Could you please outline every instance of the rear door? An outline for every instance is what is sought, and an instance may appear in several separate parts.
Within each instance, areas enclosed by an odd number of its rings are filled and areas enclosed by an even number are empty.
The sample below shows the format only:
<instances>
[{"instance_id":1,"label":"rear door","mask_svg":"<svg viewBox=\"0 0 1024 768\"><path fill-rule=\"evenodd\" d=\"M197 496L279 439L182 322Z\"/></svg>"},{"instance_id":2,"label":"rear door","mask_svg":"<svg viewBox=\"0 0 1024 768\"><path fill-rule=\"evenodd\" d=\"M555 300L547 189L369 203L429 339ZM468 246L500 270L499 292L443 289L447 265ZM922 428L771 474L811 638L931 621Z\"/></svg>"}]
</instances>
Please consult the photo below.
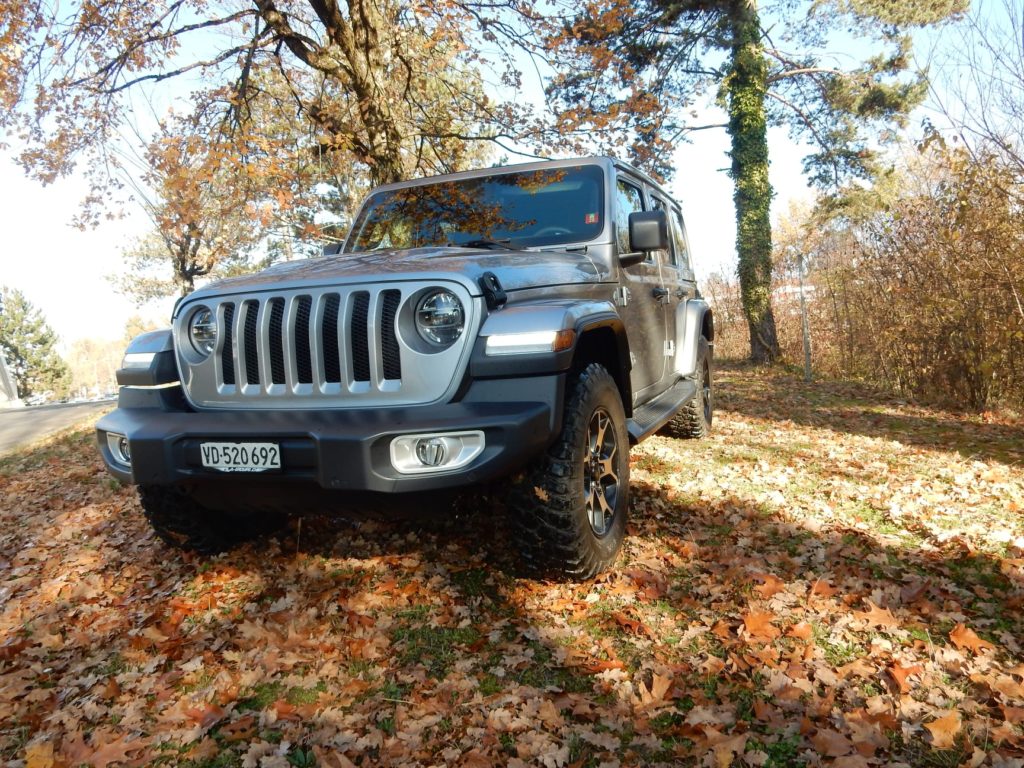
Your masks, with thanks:
<instances>
[{"instance_id":1,"label":"rear door","mask_svg":"<svg viewBox=\"0 0 1024 768\"><path fill-rule=\"evenodd\" d=\"M653 208L665 212L669 230L669 247L657 254L661 264L664 285L669 293L663 300L666 329L666 343L665 354L668 359L666 368L667 386L673 384L676 377L672 375L675 368L674 362L678 344L677 339L684 323L684 316L680 310L685 304L688 294L683 286L682 273L679 263L680 252L676 240L673 236L672 205L666 196L661 191L650 189L650 196Z\"/></svg>"},{"instance_id":2,"label":"rear door","mask_svg":"<svg viewBox=\"0 0 1024 768\"><path fill-rule=\"evenodd\" d=\"M624 319L630 350L632 366L631 379L634 403L644 402L663 390L666 368L665 344L666 340L665 297L669 294L663 280L661 263L657 253L653 253L640 263L621 269L622 283L627 292L618 296L619 310ZM643 182L619 169L617 175L613 205L615 222L617 252L621 255L630 253L628 219L630 213L649 209L649 202L645 199Z\"/></svg>"}]
</instances>

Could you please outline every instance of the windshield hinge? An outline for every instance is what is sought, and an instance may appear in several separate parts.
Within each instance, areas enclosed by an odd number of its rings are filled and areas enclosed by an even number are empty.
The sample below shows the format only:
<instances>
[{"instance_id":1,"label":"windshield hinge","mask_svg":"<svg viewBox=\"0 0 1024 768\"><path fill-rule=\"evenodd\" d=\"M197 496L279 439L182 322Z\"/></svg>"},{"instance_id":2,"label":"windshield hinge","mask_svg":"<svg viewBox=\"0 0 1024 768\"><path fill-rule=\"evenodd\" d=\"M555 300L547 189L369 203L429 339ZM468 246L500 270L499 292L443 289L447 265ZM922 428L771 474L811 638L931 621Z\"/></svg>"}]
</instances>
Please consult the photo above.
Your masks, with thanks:
<instances>
[{"instance_id":1,"label":"windshield hinge","mask_svg":"<svg viewBox=\"0 0 1024 768\"><path fill-rule=\"evenodd\" d=\"M482 274L478 281L484 296L486 304L489 310L494 310L503 306L507 301L507 294L502 288L499 279L493 272L487 271Z\"/></svg>"}]
</instances>

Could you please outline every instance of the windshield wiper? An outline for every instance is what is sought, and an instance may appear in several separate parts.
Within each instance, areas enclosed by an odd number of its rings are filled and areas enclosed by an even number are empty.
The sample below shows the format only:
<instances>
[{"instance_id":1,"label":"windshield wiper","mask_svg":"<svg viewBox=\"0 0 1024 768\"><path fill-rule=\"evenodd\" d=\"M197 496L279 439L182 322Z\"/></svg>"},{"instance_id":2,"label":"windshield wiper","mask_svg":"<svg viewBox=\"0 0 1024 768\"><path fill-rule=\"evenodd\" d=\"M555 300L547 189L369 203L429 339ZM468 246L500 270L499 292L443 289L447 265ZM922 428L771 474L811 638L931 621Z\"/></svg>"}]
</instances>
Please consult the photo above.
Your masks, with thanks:
<instances>
[{"instance_id":1,"label":"windshield wiper","mask_svg":"<svg viewBox=\"0 0 1024 768\"><path fill-rule=\"evenodd\" d=\"M495 240L482 238L469 240L462 243L456 244L449 243L450 246L456 247L479 248L507 250L523 250L520 248L512 246L510 238Z\"/></svg>"}]
</instances>

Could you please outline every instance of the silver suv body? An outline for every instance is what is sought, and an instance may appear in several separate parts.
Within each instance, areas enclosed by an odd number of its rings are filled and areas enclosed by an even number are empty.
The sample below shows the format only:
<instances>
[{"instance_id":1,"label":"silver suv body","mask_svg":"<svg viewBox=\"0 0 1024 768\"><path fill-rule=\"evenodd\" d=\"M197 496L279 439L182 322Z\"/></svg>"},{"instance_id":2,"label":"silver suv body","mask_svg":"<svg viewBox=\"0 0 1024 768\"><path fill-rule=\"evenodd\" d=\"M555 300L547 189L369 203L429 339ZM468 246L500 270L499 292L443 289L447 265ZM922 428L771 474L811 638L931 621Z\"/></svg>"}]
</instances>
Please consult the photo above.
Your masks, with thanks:
<instances>
[{"instance_id":1,"label":"silver suv body","mask_svg":"<svg viewBox=\"0 0 1024 768\"><path fill-rule=\"evenodd\" d=\"M537 569L585 576L607 566L621 542L628 501L628 447L671 421L684 436L702 436L711 424L712 313L697 291L681 210L660 185L634 168L608 158L583 158L486 169L379 187L367 197L340 252L214 283L186 297L175 307L171 330L145 334L131 343L120 373L120 407L97 425L100 450L112 474L140 486L144 508L159 533L167 515L233 515L233 521L286 506L299 489L398 493L464 486L507 477L523 491L509 494L527 558ZM542 527L553 522L538 488L564 469L575 476L552 491L578 510L578 519L554 521L570 527L575 546L590 535L585 562L562 568L566 551L547 556ZM197 537L189 531L165 539L198 549L215 549L216 531ZM557 457L570 451L572 467Z\"/></svg>"}]
</instances>

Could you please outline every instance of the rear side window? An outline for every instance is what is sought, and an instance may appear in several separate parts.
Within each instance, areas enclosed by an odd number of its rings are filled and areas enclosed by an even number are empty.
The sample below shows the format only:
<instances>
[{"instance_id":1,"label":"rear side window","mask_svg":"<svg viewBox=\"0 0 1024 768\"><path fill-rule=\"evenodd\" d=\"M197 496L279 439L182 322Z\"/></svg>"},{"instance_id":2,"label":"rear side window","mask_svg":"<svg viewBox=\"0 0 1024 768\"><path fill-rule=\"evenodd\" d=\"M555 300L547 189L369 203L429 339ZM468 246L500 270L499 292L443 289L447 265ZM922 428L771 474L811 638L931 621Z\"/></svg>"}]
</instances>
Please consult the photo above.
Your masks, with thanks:
<instances>
[{"instance_id":1,"label":"rear side window","mask_svg":"<svg viewBox=\"0 0 1024 768\"><path fill-rule=\"evenodd\" d=\"M679 266L689 270L692 268L687 242L685 225L680 211L673 210L670 217L672 224L672 233Z\"/></svg>"},{"instance_id":2,"label":"rear side window","mask_svg":"<svg viewBox=\"0 0 1024 768\"><path fill-rule=\"evenodd\" d=\"M678 253L678 247L675 237L670 237L668 252L669 260L670 264L674 266L679 266ZM673 226L671 222L671 214L666 203L658 197L653 197L653 206L654 210L665 211L670 231L672 230Z\"/></svg>"},{"instance_id":3,"label":"rear side window","mask_svg":"<svg viewBox=\"0 0 1024 768\"><path fill-rule=\"evenodd\" d=\"M642 194L640 188L620 178L616 185L616 195L615 208L617 241L619 253L630 253L629 236L629 224L628 219L630 213L643 210Z\"/></svg>"}]
</instances>

